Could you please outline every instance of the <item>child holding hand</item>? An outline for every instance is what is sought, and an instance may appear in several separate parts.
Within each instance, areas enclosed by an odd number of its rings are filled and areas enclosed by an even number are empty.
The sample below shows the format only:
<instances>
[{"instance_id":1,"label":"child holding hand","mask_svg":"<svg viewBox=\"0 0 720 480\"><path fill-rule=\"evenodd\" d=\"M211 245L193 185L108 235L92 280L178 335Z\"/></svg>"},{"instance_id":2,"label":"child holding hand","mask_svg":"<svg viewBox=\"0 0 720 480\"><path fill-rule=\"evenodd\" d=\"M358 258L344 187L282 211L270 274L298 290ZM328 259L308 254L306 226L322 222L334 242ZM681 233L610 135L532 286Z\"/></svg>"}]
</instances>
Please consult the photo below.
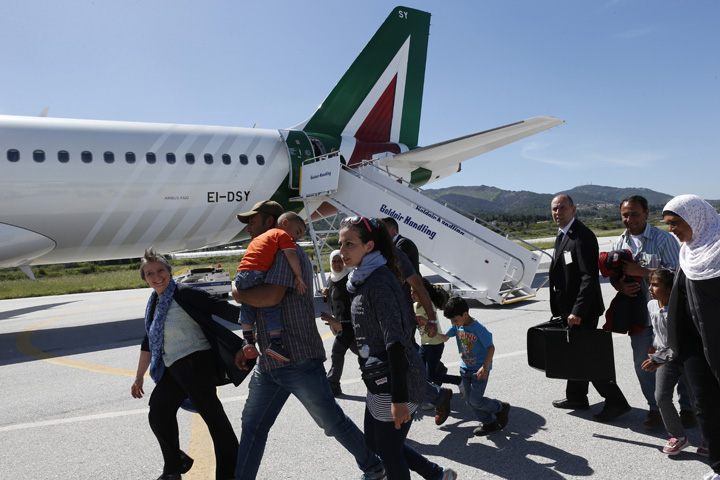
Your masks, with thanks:
<instances>
[{"instance_id":1,"label":"child holding hand","mask_svg":"<svg viewBox=\"0 0 720 480\"><path fill-rule=\"evenodd\" d=\"M648 302L648 308L652 324L654 335L653 345L648 352L648 359L643 362L642 369L651 372L656 371L656 384L655 397L664 423L670 439L663 449L663 453L670 455L675 455L688 446L688 441L679 415L673 404L673 393L683 374L682 366L673 360L673 353L667 345L667 306L669 301L674 279L674 275L670 270L662 268L651 272L649 276L649 290L652 300ZM697 451L700 455L708 456L707 448L704 441ZM692 399L692 392L689 391Z\"/></svg>"},{"instance_id":2,"label":"child holding hand","mask_svg":"<svg viewBox=\"0 0 720 480\"><path fill-rule=\"evenodd\" d=\"M455 336L461 357L460 373L464 389L466 393L465 400L469 407L474 411L482 425L474 429L473 433L477 436L484 436L496 431L502 430L508 422L508 414L511 407L508 403L485 397L485 393L492 364L492 360L495 349L492 339L492 335L484 326L469 315L469 308L465 300L460 297L451 297L446 304L443 311L445 317L451 320L453 326L444 334L438 333L436 337L445 342Z\"/></svg>"}]
</instances>

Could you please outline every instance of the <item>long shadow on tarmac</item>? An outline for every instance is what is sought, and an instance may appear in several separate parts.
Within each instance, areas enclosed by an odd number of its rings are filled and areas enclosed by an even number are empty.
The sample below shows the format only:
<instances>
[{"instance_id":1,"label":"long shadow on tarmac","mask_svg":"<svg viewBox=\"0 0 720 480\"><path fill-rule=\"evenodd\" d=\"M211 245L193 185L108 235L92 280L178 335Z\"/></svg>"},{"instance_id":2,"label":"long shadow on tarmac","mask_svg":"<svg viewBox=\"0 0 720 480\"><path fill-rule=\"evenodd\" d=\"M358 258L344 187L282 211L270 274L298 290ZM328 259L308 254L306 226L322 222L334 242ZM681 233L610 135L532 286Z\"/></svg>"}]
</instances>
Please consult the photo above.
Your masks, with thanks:
<instances>
[{"instance_id":1,"label":"long shadow on tarmac","mask_svg":"<svg viewBox=\"0 0 720 480\"><path fill-rule=\"evenodd\" d=\"M30 343L34 348L53 356L59 357L71 355L113 349L131 345L139 345L144 335L144 323L142 318L115 322L67 327L44 329L29 332ZM19 350L17 343L20 336L28 333L15 332L0 335L0 366L37 360L27 355Z\"/></svg>"},{"instance_id":2,"label":"long shadow on tarmac","mask_svg":"<svg viewBox=\"0 0 720 480\"><path fill-rule=\"evenodd\" d=\"M37 360L35 356L30 356L19 349L18 342L30 342L31 346L45 354L57 357L114 349L135 345L139 346L145 333L143 317L121 321L75 326L67 326L56 328L45 328L27 332L13 332L0 335L0 366L27 362ZM73 302L65 302L15 310L2 313L4 319L51 308ZM223 325L231 329L239 329L239 325L235 326L224 321L220 321Z\"/></svg>"},{"instance_id":3,"label":"long shadow on tarmac","mask_svg":"<svg viewBox=\"0 0 720 480\"><path fill-rule=\"evenodd\" d=\"M422 454L443 457L458 463L467 465L503 478L512 479L524 478L563 479L567 476L580 477L593 475L594 471L590 466L587 459L564 451L545 443L532 440L533 435L542 429L547 422L542 416L526 409L513 407L510 413L510 421L503 431L479 439L479 443L474 441L469 443L470 439L478 438L473 436L473 429L479 425L470 409L466 405L458 403L458 419L452 417L441 428L450 432L438 445L424 445L408 439L407 443ZM423 421L427 421L433 417L425 417ZM411 428L409 437L413 437Z\"/></svg>"},{"instance_id":4,"label":"long shadow on tarmac","mask_svg":"<svg viewBox=\"0 0 720 480\"><path fill-rule=\"evenodd\" d=\"M45 310L50 310L56 307L65 305L77 302L61 302L50 304L40 305L29 307L13 310L0 312L0 321L5 320L11 319L15 317L20 316L27 314Z\"/></svg>"}]
</instances>

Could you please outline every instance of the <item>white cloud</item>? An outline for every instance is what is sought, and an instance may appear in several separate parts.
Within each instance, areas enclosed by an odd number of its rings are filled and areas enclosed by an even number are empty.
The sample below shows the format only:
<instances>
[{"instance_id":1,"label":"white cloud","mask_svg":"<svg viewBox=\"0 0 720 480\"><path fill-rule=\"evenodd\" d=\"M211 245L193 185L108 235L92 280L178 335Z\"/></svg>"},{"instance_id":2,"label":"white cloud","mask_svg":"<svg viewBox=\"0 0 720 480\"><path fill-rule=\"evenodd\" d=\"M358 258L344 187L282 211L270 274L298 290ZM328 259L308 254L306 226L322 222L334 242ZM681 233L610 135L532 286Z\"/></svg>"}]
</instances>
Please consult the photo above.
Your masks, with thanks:
<instances>
[{"instance_id":1,"label":"white cloud","mask_svg":"<svg viewBox=\"0 0 720 480\"><path fill-rule=\"evenodd\" d=\"M602 151L601 147L588 145L568 154L566 148L561 152L551 152L551 143L535 142L530 142L521 150L521 155L526 159L558 167L575 169L594 168L608 166L618 166L630 168L652 168L656 163L668 158L668 154L648 150L630 151Z\"/></svg>"}]
</instances>

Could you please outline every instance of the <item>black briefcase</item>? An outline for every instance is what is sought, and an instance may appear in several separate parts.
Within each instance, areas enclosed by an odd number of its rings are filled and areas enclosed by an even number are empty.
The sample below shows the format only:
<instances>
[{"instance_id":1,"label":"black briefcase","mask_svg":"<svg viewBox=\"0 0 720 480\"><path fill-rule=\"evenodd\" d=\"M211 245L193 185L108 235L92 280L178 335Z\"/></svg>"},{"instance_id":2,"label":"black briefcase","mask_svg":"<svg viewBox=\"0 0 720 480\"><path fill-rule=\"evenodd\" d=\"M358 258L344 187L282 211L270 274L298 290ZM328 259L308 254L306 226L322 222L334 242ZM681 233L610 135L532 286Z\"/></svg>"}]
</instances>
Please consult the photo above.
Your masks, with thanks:
<instances>
[{"instance_id":1,"label":"black briefcase","mask_svg":"<svg viewBox=\"0 0 720 480\"><path fill-rule=\"evenodd\" d=\"M560 379L605 382L616 380L612 339L612 332L604 330L591 330L579 328L566 328L560 319L555 319L530 328L527 334L527 350L529 366L544 371L547 377Z\"/></svg>"}]
</instances>

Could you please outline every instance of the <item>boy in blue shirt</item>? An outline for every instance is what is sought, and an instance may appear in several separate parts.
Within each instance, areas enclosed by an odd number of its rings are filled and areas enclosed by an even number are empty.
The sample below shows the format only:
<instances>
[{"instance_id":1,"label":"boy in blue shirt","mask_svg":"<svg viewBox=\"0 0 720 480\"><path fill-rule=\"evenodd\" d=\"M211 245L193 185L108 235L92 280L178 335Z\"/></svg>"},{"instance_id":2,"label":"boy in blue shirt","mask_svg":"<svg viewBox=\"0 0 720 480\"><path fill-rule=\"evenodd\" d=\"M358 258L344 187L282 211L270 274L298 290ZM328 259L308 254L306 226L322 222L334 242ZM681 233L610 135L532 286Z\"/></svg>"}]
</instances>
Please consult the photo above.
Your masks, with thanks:
<instances>
[{"instance_id":1,"label":"boy in blue shirt","mask_svg":"<svg viewBox=\"0 0 720 480\"><path fill-rule=\"evenodd\" d=\"M481 324L469 315L469 308L465 300L460 297L451 297L444 307L444 316L452 322L453 326L444 334L438 333L435 337L445 342L452 337L456 337L457 345L462 359L460 369L463 385L466 393L465 400L469 407L474 411L482 425L474 429L473 433L477 436L484 436L504 428L507 424L510 407L508 403L485 397L484 395L488 380L495 348L492 341L492 334Z\"/></svg>"}]
</instances>

